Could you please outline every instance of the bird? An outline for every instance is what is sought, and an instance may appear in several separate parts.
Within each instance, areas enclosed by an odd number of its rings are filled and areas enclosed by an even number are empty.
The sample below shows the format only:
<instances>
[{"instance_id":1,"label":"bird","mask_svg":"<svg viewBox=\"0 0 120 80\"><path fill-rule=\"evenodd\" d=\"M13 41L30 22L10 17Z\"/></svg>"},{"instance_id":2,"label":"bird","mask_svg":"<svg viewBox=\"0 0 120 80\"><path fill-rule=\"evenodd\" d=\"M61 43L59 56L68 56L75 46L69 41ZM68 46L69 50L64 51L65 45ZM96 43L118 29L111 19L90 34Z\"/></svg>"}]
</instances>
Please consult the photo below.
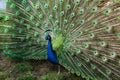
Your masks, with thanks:
<instances>
[{"instance_id":1,"label":"bird","mask_svg":"<svg viewBox=\"0 0 120 80\"><path fill-rule=\"evenodd\" d=\"M48 46L47 53L48 59L47 57L48 61L49 61L54 64L57 65L58 65L58 74L60 74L60 67L59 60L58 60L56 51L53 50L51 37L48 33L45 37L46 40L48 40ZM49 31L51 30L47 30L45 31Z\"/></svg>"},{"instance_id":2,"label":"bird","mask_svg":"<svg viewBox=\"0 0 120 80\"><path fill-rule=\"evenodd\" d=\"M48 61L49 61L55 64L59 65L59 60L58 62L57 54L53 49L52 44L51 37L48 33L45 38L47 41L48 39L48 51L47 49L48 53L47 51Z\"/></svg>"},{"instance_id":3,"label":"bird","mask_svg":"<svg viewBox=\"0 0 120 80\"><path fill-rule=\"evenodd\" d=\"M84 78L87 80L119 80L120 78L120 5L120 0L65 0L4 0L7 4L7 10L0 11L0 50L1 48L3 54L10 57L14 59L27 60L33 59L34 60L47 60L51 62L52 63L63 66L66 70L70 71L73 74L75 74Z\"/></svg>"}]
</instances>

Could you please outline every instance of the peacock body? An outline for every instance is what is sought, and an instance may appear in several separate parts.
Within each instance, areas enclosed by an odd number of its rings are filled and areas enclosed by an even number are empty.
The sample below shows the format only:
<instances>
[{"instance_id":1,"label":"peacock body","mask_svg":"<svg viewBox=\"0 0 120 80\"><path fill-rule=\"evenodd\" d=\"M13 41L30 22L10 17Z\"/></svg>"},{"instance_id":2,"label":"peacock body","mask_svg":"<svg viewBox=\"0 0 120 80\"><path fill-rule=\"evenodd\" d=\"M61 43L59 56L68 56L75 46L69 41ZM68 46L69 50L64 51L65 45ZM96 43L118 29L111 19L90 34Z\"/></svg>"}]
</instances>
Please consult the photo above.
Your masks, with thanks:
<instances>
[{"instance_id":1,"label":"peacock body","mask_svg":"<svg viewBox=\"0 0 120 80\"><path fill-rule=\"evenodd\" d=\"M105 2L106 6L102 2L101 4L101 0L5 0L9 9L0 12L0 49L2 49L4 54L14 59L22 59L26 60L31 59L39 60L44 59L49 59L49 61L54 62L63 66L67 69L76 74L79 76L81 75L83 78L97 80L119 80L120 78L120 6L120 2L119 0L115 0L110 2L109 3ZM45 36L49 34L51 36L51 40L50 42L46 40L45 41ZM53 55L54 53L54 58L48 57L52 55ZM52 46L51 52L50 49L48 49ZM46 53L51 53L49 54Z\"/></svg>"},{"instance_id":2,"label":"peacock body","mask_svg":"<svg viewBox=\"0 0 120 80\"><path fill-rule=\"evenodd\" d=\"M55 64L59 65L59 60L58 60L56 51L54 51L52 45L51 37L48 33L48 35L46 35L46 40L48 40L48 53L47 51L48 61L49 61Z\"/></svg>"}]
</instances>

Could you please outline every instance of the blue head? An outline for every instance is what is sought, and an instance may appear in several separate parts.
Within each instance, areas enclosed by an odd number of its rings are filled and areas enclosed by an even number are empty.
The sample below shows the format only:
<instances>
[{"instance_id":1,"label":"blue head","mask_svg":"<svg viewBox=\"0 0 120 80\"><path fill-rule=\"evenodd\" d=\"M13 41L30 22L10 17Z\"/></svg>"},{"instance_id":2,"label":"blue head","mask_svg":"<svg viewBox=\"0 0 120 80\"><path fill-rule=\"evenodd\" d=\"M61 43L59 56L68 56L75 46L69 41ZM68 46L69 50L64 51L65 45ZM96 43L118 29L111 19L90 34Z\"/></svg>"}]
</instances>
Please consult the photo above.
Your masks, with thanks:
<instances>
[{"instance_id":1,"label":"blue head","mask_svg":"<svg viewBox=\"0 0 120 80\"><path fill-rule=\"evenodd\" d=\"M51 37L48 33L45 37L45 39L51 41Z\"/></svg>"}]
</instances>

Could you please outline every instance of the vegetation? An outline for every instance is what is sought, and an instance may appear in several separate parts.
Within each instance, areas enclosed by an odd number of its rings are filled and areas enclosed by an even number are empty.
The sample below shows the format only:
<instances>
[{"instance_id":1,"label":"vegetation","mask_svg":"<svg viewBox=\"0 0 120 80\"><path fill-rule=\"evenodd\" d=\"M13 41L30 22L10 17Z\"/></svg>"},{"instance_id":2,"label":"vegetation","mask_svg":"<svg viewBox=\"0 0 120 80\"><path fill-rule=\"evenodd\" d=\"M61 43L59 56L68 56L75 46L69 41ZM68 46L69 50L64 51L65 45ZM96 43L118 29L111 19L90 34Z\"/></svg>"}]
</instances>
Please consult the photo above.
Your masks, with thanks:
<instances>
[{"instance_id":1,"label":"vegetation","mask_svg":"<svg viewBox=\"0 0 120 80\"><path fill-rule=\"evenodd\" d=\"M56 72L53 72L49 73L47 75L43 75L39 80L75 80L73 79L78 80L85 80L83 78L77 77L74 75L72 75L64 73L58 74Z\"/></svg>"},{"instance_id":2,"label":"vegetation","mask_svg":"<svg viewBox=\"0 0 120 80\"><path fill-rule=\"evenodd\" d=\"M4 72L0 72L0 80L5 80L6 76L7 78L7 73Z\"/></svg>"},{"instance_id":3,"label":"vegetation","mask_svg":"<svg viewBox=\"0 0 120 80\"><path fill-rule=\"evenodd\" d=\"M33 69L33 65L32 67L29 63L25 62L26 63L17 63L13 68L12 72L21 73L29 71L32 71Z\"/></svg>"},{"instance_id":4,"label":"vegetation","mask_svg":"<svg viewBox=\"0 0 120 80\"><path fill-rule=\"evenodd\" d=\"M31 73L30 72L17 78L17 80L36 80L35 76Z\"/></svg>"},{"instance_id":5,"label":"vegetation","mask_svg":"<svg viewBox=\"0 0 120 80\"><path fill-rule=\"evenodd\" d=\"M50 63L47 61L16 61L3 55L0 52L0 63L1 61L0 66L0 80L66 80L64 79L69 80L75 80L73 79L80 80L85 80L83 79L79 79L81 78L76 76L76 75L68 73L70 72L66 70L62 67L61 68L61 72L60 74L56 74L58 73L58 66L55 65Z\"/></svg>"}]
</instances>

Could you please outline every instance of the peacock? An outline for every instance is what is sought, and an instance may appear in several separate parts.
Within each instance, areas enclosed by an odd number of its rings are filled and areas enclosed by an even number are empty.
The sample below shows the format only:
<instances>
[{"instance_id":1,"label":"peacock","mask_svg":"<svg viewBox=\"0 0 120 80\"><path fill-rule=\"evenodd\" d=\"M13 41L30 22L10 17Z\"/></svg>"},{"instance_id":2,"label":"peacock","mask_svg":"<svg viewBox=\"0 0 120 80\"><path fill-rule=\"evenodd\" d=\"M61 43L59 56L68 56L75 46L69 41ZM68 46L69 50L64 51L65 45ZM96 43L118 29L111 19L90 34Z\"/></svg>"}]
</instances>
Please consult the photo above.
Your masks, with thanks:
<instances>
[{"instance_id":1,"label":"peacock","mask_svg":"<svg viewBox=\"0 0 120 80\"><path fill-rule=\"evenodd\" d=\"M87 79L88 80L119 80L120 78L120 0L4 0L7 4L7 10L0 11L0 50L1 48L3 54L10 57L14 59L25 60L42 60L44 59L58 65L62 65L64 67L72 73Z\"/></svg>"}]
</instances>

